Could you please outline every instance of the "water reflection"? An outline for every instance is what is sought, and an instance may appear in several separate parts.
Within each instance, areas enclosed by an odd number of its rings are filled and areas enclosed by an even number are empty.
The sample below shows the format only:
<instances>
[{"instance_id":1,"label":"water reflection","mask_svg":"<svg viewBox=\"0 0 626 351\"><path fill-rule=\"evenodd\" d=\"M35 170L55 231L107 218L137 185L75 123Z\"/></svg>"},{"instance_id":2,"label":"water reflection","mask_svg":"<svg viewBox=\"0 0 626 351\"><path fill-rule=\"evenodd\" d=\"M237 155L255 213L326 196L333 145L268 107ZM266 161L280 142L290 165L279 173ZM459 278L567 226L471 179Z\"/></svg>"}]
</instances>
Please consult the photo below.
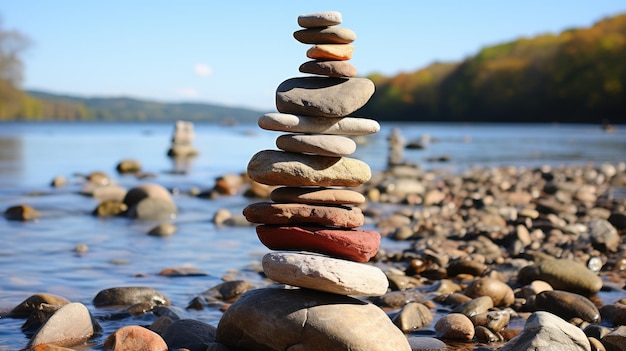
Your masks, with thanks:
<instances>
[{"instance_id":1,"label":"water reflection","mask_svg":"<svg viewBox=\"0 0 626 351\"><path fill-rule=\"evenodd\" d=\"M17 184L12 182L12 179L16 179L20 177L24 170L23 153L23 142L21 138L0 135L0 188L7 188L15 186Z\"/></svg>"}]
</instances>

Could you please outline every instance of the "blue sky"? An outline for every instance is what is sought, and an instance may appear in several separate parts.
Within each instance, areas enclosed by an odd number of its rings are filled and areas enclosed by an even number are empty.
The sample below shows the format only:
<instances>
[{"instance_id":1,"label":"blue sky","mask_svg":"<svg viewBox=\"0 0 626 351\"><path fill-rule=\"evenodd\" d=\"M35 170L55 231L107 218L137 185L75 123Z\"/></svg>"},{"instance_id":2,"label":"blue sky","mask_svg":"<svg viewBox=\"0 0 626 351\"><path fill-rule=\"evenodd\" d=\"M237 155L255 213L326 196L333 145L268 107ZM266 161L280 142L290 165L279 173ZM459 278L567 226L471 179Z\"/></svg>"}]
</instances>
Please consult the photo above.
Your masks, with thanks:
<instances>
[{"instance_id":1,"label":"blue sky","mask_svg":"<svg viewBox=\"0 0 626 351\"><path fill-rule=\"evenodd\" d=\"M252 108L267 112L274 111L274 92L279 83L289 78L303 75L297 71L300 64L308 60L305 55L308 45L298 43L291 34L298 29L297 15L331 10L342 12L342 27L351 28L357 35L352 63L362 76L376 72L388 75L417 70L435 61L458 61L477 52L480 47L544 33L555 33L568 28L589 26L604 17L626 12L626 2L622 0L476 1L325 1L293 1L127 0L88 1L70 0L8 0L0 3L3 29L16 29L29 37L33 43L23 56L25 67L23 88L85 96L127 96L168 102L194 101Z\"/></svg>"}]
</instances>

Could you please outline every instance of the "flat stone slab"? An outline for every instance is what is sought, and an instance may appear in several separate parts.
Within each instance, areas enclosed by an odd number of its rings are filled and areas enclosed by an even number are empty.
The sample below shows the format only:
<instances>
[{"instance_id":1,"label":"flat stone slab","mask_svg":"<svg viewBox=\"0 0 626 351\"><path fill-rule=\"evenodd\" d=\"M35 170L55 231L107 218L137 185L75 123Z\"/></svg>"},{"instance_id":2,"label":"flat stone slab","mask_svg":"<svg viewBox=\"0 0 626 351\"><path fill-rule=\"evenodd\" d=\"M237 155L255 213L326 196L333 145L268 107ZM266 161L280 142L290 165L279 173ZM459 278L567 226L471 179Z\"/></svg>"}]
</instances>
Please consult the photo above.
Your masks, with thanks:
<instances>
[{"instance_id":1,"label":"flat stone slab","mask_svg":"<svg viewBox=\"0 0 626 351\"><path fill-rule=\"evenodd\" d=\"M299 70L302 73L321 75L339 78L346 77L344 78L354 77L357 75L357 71L356 67L347 61L340 61L330 60L326 61L318 60L311 60L300 65Z\"/></svg>"},{"instance_id":2,"label":"flat stone slab","mask_svg":"<svg viewBox=\"0 0 626 351\"><path fill-rule=\"evenodd\" d=\"M288 79L279 85L276 92L276 107L279 112L284 113L309 116L330 117L345 117L364 106L374 93L375 89L374 83L366 78L341 78L319 77L299 77Z\"/></svg>"},{"instance_id":3,"label":"flat stone slab","mask_svg":"<svg viewBox=\"0 0 626 351\"><path fill-rule=\"evenodd\" d=\"M376 121L371 119L350 117L331 118L325 117L319 117L299 116L291 114L275 113L268 113L260 117L258 121L259 127L266 130L287 132L300 133L310 133L340 135L367 135L376 133L380 131L380 124Z\"/></svg>"},{"instance_id":4,"label":"flat stone slab","mask_svg":"<svg viewBox=\"0 0 626 351\"><path fill-rule=\"evenodd\" d=\"M248 291L225 311L218 324L215 339L232 350L276 350L373 351L411 351L406 336L392 322L382 309L370 303L364 302L352 297L323 293L307 289L288 289L265 288Z\"/></svg>"},{"instance_id":5,"label":"flat stone slab","mask_svg":"<svg viewBox=\"0 0 626 351\"><path fill-rule=\"evenodd\" d=\"M340 12L334 11L325 11L316 13L306 14L298 16L297 21L298 25L305 28L310 28L332 26L337 25L342 23L342 16Z\"/></svg>"},{"instance_id":6,"label":"flat stone slab","mask_svg":"<svg viewBox=\"0 0 626 351\"><path fill-rule=\"evenodd\" d=\"M323 205L313 205L298 203L282 203L261 202L252 204L243 209L243 213L248 221L254 223L273 224L277 225L292 224L331 226L343 228L356 228L364 225L364 216L360 208L338 205L325 206Z\"/></svg>"},{"instance_id":7,"label":"flat stone slab","mask_svg":"<svg viewBox=\"0 0 626 351\"><path fill-rule=\"evenodd\" d=\"M271 252L264 256L262 262L265 275L270 279L280 283L342 295L367 296L382 296L388 291L388 281L385 274L377 267L364 263L360 263L313 254L282 252Z\"/></svg>"},{"instance_id":8,"label":"flat stone slab","mask_svg":"<svg viewBox=\"0 0 626 351\"><path fill-rule=\"evenodd\" d=\"M332 27L312 28L299 30L293 33L294 38L298 41L305 44L348 44L353 42L356 40L356 36L355 32L347 28L343 28L334 26Z\"/></svg>"},{"instance_id":9,"label":"flat stone slab","mask_svg":"<svg viewBox=\"0 0 626 351\"><path fill-rule=\"evenodd\" d=\"M331 156L336 157L347 156L355 152L357 147L356 142L350 138L338 135L308 134L282 134L276 140L276 146L280 149L286 151L300 153L306 153L325 156Z\"/></svg>"},{"instance_id":10,"label":"flat stone slab","mask_svg":"<svg viewBox=\"0 0 626 351\"><path fill-rule=\"evenodd\" d=\"M282 226L260 225L255 228L261 242L267 247L273 250L302 251L309 251L329 255L335 257L357 262L368 262L378 251L380 244L381 236L378 232L370 230L347 230L319 227Z\"/></svg>"},{"instance_id":11,"label":"flat stone slab","mask_svg":"<svg viewBox=\"0 0 626 351\"><path fill-rule=\"evenodd\" d=\"M303 186L337 186L354 187L362 185L371 178L371 171L369 166L364 162L357 159L345 157L333 157L303 154L272 150L263 150L254 155L249 162L247 168L248 176L254 181L268 185Z\"/></svg>"},{"instance_id":12,"label":"flat stone slab","mask_svg":"<svg viewBox=\"0 0 626 351\"><path fill-rule=\"evenodd\" d=\"M272 201L289 203L290 202L314 204L352 204L356 205L365 203L366 200L364 195L356 191L345 189L318 187L277 187L270 194L270 198Z\"/></svg>"},{"instance_id":13,"label":"flat stone slab","mask_svg":"<svg viewBox=\"0 0 626 351\"><path fill-rule=\"evenodd\" d=\"M350 44L317 44L310 48L306 51L306 55L308 58L320 60L341 60L343 61L351 59L354 51L354 46Z\"/></svg>"}]
</instances>

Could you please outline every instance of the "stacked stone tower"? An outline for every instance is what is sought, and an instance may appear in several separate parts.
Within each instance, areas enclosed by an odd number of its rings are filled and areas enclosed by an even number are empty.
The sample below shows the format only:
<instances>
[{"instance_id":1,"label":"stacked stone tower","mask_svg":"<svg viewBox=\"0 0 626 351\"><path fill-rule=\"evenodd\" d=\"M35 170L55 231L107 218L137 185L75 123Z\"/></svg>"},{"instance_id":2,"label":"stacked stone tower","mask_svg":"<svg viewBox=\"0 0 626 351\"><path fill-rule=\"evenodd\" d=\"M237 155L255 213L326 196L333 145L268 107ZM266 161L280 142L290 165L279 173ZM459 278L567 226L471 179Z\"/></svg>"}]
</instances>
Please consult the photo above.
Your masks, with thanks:
<instances>
[{"instance_id":1,"label":"stacked stone tower","mask_svg":"<svg viewBox=\"0 0 626 351\"><path fill-rule=\"evenodd\" d=\"M302 43L312 45L305 54L312 60L300 65L300 72L313 75L288 79L279 85L276 94L277 113L264 114L257 122L262 129L284 132L275 139L278 150L263 150L254 155L249 162L247 171L250 178L260 183L277 187L270 195L270 201L251 204L242 211L249 222L259 224L255 229L261 242L273 251L263 257L264 274L274 281L301 289L258 289L247 293L227 310L218 327L218 339L228 345L246 349L285 350L297 343L301 350L407 350L408 342L380 308L348 296L378 296L387 293L388 281L381 269L366 263L378 252L381 236L377 231L359 229L364 223L364 216L359 207L366 199L359 193L348 188L360 186L371 178L371 170L366 163L348 156L356 151L356 143L348 136L373 134L379 131L380 125L374 120L348 116L366 104L374 92L374 84L369 79L356 77L356 69L348 61L352 56L356 35L352 30L336 26L343 21L339 12L323 12L298 17L298 23L303 29L296 31L293 36ZM254 332L250 328L260 328L266 331ZM302 322L298 318L298 313L304 313Z\"/></svg>"}]
</instances>

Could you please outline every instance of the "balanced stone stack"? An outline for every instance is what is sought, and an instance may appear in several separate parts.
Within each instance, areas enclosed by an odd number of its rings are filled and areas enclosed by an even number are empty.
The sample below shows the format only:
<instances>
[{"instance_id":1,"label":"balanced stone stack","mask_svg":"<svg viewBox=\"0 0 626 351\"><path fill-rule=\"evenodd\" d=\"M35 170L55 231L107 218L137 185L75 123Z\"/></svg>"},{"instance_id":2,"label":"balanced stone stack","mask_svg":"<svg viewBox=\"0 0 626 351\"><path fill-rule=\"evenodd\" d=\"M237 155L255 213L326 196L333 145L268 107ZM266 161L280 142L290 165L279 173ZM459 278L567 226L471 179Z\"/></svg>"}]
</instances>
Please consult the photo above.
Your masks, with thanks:
<instances>
[{"instance_id":1,"label":"balanced stone stack","mask_svg":"<svg viewBox=\"0 0 626 351\"><path fill-rule=\"evenodd\" d=\"M381 235L376 231L359 229L364 223L364 216L359 207L366 199L358 192L347 188L360 186L371 178L371 170L366 163L348 156L355 152L356 144L349 136L373 134L381 129L375 120L348 116L367 103L376 88L371 80L356 77L356 69L348 61L352 56L356 34L351 30L336 26L342 22L341 13L332 11L299 16L298 24L304 28L295 32L294 37L303 44L312 44L305 55L312 60L301 64L299 72L316 75L288 79L279 85L276 94L276 106L279 113L268 113L259 118L258 124L262 129L283 132L276 140L277 150L262 150L251 158L247 170L250 178L260 183L277 187L270 195L271 201L251 204L242 211L248 221L257 224L256 231L261 242L273 251L265 255L262 261L265 275L274 281L301 289L258 289L247 293L229 308L220 321L217 334L219 341L238 349L285 350L294 345L300 345L299 350L410 350L406 338L381 309L350 296L379 296L387 293L388 281L381 269L366 263L378 252Z\"/></svg>"},{"instance_id":2,"label":"balanced stone stack","mask_svg":"<svg viewBox=\"0 0 626 351\"><path fill-rule=\"evenodd\" d=\"M180 121L176 121L174 131L172 137L172 143L171 147L168 151L168 156L173 157L187 157L196 156L198 152L193 146L194 134L194 127L192 122L182 121L178 120Z\"/></svg>"}]
</instances>

